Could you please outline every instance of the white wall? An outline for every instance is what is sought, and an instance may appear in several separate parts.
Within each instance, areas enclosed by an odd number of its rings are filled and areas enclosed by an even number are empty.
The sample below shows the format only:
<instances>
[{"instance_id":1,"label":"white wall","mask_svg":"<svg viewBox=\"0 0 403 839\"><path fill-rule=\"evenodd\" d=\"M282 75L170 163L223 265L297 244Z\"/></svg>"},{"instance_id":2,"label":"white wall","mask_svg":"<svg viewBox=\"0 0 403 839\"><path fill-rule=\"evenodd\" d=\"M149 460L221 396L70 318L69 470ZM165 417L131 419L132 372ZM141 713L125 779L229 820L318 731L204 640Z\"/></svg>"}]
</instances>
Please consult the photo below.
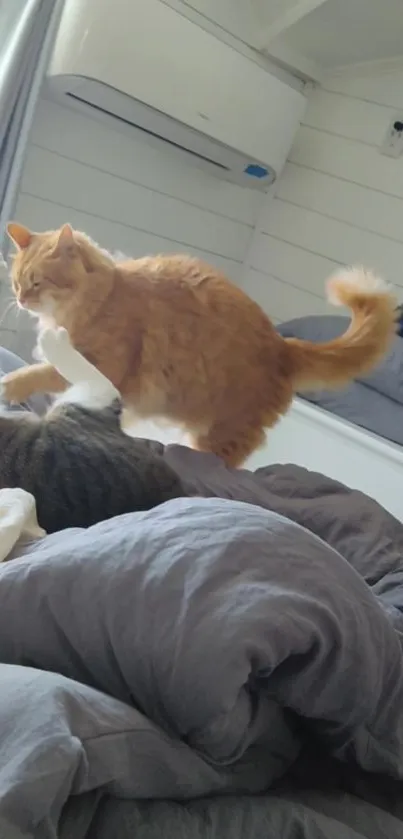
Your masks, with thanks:
<instances>
[{"instance_id":1,"label":"white wall","mask_svg":"<svg viewBox=\"0 0 403 839\"><path fill-rule=\"evenodd\" d=\"M299 316L336 311L324 301L324 281L329 274L343 264L360 263L375 270L395 285L399 299L403 301L403 158L395 160L381 155L379 151L391 117L403 116L403 71L364 78L349 79L333 76L312 94L303 124L297 136L286 167L275 188L275 195L267 198L260 217L248 257L243 286L277 321Z\"/></svg>"},{"instance_id":2,"label":"white wall","mask_svg":"<svg viewBox=\"0 0 403 839\"><path fill-rule=\"evenodd\" d=\"M18 220L36 230L53 229L68 221L91 236L107 248L135 256L161 252L190 252L225 270L234 281L240 281L244 262L262 200L261 194L219 180L183 162L170 152L162 152L124 133L117 132L71 110L44 100L40 104L29 148L15 215ZM29 320L21 313L17 322L14 314L4 317L4 302L7 292L0 299L3 310L0 326L0 342L25 356L29 355L32 339Z\"/></svg>"}]
</instances>

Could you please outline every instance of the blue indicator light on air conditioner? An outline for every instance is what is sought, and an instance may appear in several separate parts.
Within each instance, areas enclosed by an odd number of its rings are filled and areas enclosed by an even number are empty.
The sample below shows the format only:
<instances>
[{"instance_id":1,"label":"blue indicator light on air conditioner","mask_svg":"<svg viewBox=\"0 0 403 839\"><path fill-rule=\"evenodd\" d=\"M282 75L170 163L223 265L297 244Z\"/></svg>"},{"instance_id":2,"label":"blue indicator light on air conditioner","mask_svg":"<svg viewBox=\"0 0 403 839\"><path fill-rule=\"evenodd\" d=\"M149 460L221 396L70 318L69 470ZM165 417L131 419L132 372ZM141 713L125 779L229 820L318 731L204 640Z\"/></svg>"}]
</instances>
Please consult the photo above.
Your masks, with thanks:
<instances>
[{"instance_id":1,"label":"blue indicator light on air conditioner","mask_svg":"<svg viewBox=\"0 0 403 839\"><path fill-rule=\"evenodd\" d=\"M267 169L257 164L250 164L244 168L244 173L252 177L260 179L266 177L269 173Z\"/></svg>"}]
</instances>

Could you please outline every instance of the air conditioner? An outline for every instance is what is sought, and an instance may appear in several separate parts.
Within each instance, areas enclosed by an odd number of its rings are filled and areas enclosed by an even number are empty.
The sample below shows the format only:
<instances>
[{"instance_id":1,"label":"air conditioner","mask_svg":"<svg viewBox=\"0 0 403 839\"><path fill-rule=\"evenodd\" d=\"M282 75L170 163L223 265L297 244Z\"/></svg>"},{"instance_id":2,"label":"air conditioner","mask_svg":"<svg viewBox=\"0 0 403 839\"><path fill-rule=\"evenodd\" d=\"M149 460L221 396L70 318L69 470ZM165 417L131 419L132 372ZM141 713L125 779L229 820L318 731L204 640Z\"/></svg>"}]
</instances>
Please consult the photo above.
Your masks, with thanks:
<instances>
[{"instance_id":1,"label":"air conditioner","mask_svg":"<svg viewBox=\"0 0 403 839\"><path fill-rule=\"evenodd\" d=\"M199 26L161 0L87 0L66 0L64 10L49 69L48 84L51 95L97 118L146 138L148 142L167 147L221 177L246 186L265 190L277 177L284 164L307 102L302 93L270 73L261 65Z\"/></svg>"}]
</instances>

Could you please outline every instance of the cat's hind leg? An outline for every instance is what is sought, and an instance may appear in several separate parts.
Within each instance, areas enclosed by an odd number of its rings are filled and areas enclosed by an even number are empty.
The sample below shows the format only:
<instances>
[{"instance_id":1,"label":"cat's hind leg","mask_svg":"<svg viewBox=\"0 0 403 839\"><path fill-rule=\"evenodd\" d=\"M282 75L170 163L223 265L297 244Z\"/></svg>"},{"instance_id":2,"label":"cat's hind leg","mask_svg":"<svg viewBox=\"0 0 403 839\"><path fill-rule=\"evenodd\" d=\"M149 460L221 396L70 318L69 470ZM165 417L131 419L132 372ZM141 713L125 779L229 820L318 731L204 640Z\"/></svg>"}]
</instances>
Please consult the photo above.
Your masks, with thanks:
<instances>
[{"instance_id":1,"label":"cat's hind leg","mask_svg":"<svg viewBox=\"0 0 403 839\"><path fill-rule=\"evenodd\" d=\"M241 466L250 455L265 442L265 430L260 420L237 425L233 422L218 422L212 425L207 433L199 434L192 438L192 447L198 450L212 453L223 459L227 466L235 468Z\"/></svg>"}]
</instances>

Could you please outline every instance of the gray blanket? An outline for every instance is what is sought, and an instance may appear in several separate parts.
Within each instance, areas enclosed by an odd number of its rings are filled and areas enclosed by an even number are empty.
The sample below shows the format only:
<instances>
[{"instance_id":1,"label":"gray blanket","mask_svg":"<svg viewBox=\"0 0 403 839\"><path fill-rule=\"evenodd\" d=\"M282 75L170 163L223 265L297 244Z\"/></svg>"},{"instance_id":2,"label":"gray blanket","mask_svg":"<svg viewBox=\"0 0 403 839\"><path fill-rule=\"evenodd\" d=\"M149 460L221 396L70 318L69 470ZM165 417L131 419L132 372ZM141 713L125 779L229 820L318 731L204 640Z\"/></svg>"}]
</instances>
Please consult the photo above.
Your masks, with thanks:
<instances>
[{"instance_id":1,"label":"gray blanket","mask_svg":"<svg viewBox=\"0 0 403 839\"><path fill-rule=\"evenodd\" d=\"M297 467L273 467L252 473L227 470L216 458L173 446L163 452L196 497L173 501L147 513L124 516L83 531L65 531L26 548L23 556L0 567L0 735L0 837L54 837L102 839L115 835L135 839L230 838L349 839L403 836L401 782L403 775L403 660L401 643L403 600L403 527L367 497Z\"/></svg>"}]
</instances>

